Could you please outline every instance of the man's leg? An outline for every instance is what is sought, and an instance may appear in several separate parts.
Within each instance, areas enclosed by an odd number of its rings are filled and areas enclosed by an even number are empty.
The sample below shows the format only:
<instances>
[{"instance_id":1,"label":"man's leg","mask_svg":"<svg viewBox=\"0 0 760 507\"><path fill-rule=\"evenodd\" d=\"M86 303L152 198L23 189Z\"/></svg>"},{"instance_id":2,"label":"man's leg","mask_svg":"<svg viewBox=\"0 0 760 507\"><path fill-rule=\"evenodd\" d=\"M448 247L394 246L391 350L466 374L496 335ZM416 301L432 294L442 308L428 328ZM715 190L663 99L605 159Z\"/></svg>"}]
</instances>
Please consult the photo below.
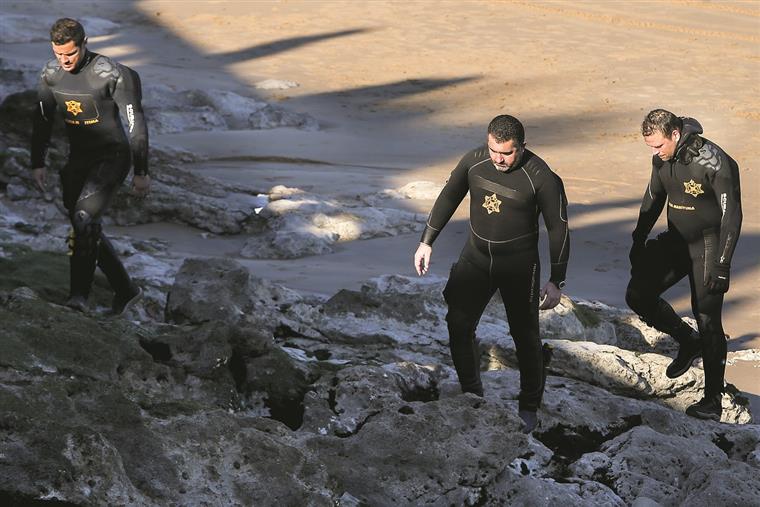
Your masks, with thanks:
<instances>
[{"instance_id":1,"label":"man's leg","mask_svg":"<svg viewBox=\"0 0 760 507\"><path fill-rule=\"evenodd\" d=\"M100 220L111 198L125 177L129 167L129 158L116 156L96 160L89 163L83 162L78 166L74 166L62 172L62 183L64 187L64 202L70 213L74 236L71 260L71 289L70 306L80 309L84 309L92 284L95 268L101 253L102 228ZM120 276L111 256L105 253L104 258L113 278Z\"/></svg>"},{"instance_id":2,"label":"man's leg","mask_svg":"<svg viewBox=\"0 0 760 507\"><path fill-rule=\"evenodd\" d=\"M660 295L688 274L691 268L691 261L686 243L671 232L666 232L647 242L646 250L640 266L635 266L632 270L632 276L626 291L626 301L630 308L639 315L644 322L658 330L671 336L679 343L679 350L675 359L668 367L666 373L669 378L675 378L686 372L694 360L702 354L698 333L681 319L672 308Z\"/></svg>"},{"instance_id":3,"label":"man's leg","mask_svg":"<svg viewBox=\"0 0 760 507\"><path fill-rule=\"evenodd\" d=\"M112 313L119 315L125 312L131 304L138 300L142 294L142 289L134 284L131 279L112 244L105 234L101 233L98 250L97 265L105 275L110 285L115 293L112 303Z\"/></svg>"},{"instance_id":4,"label":"man's leg","mask_svg":"<svg viewBox=\"0 0 760 507\"><path fill-rule=\"evenodd\" d=\"M504 304L510 329L514 341L520 372L519 412L526 424L526 432L532 431L537 423L536 413L541 403L545 385L544 362L544 354L539 333L538 308L540 270L538 258L531 256L520 259L515 256L504 262L509 271L503 283L499 287Z\"/></svg>"},{"instance_id":5,"label":"man's leg","mask_svg":"<svg viewBox=\"0 0 760 507\"><path fill-rule=\"evenodd\" d=\"M461 257L452 269L448 282L443 292L444 298L448 305L447 320L452 358L458 377L463 392L469 392L482 396L483 390L480 374L480 351L475 332L480 317L496 289L491 285L488 273L474 265L464 257Z\"/></svg>"},{"instance_id":6,"label":"man's leg","mask_svg":"<svg viewBox=\"0 0 760 507\"><path fill-rule=\"evenodd\" d=\"M714 247L717 243L717 234L707 234L705 240L704 247L700 244L690 245L693 262L693 267L690 277L690 282L692 298L692 307L694 314L697 319L701 341L704 374L705 378L704 396L701 401L687 408L687 414L697 417L719 421L722 413L721 399L724 388L725 365L727 356L727 345L722 324L722 306L725 294L710 294L704 285L705 266L715 261L716 253Z\"/></svg>"}]
</instances>

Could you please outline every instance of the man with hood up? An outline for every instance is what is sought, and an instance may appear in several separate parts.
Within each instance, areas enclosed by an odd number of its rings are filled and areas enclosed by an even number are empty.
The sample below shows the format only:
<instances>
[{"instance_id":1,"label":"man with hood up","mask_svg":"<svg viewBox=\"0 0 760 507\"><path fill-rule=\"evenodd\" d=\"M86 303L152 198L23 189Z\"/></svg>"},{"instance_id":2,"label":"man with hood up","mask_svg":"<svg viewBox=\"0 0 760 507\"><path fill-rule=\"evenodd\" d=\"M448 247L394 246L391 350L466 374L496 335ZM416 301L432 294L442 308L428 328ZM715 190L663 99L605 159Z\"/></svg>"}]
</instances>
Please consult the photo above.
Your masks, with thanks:
<instances>
[{"instance_id":1,"label":"man with hood up","mask_svg":"<svg viewBox=\"0 0 760 507\"><path fill-rule=\"evenodd\" d=\"M724 295L729 289L731 259L740 233L742 217L738 166L736 162L717 145L700 135L704 130L694 118L678 117L664 109L655 109L648 114L641 125L645 143L652 149L652 175L643 199L630 253L631 276L626 295L627 304L649 325L673 337L680 344L677 356L667 368L666 376L676 378L685 373L696 358L703 357L705 383L703 399L687 408L686 413L696 418L720 420L727 347L721 317ZM698 333L682 320L660 295L685 276L689 278L693 314L697 321ZM647 237L667 202L668 229L654 239L647 241Z\"/></svg>"}]
</instances>

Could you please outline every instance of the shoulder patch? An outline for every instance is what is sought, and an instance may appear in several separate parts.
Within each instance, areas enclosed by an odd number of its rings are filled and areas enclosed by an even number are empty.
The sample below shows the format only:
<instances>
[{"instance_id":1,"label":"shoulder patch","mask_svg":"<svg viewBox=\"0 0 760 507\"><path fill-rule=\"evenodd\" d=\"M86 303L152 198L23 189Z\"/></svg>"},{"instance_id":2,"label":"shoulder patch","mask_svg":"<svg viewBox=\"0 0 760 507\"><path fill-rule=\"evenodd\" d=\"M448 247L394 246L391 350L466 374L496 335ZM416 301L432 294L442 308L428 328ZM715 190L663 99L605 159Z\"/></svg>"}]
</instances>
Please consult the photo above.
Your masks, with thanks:
<instances>
[{"instance_id":1,"label":"shoulder patch","mask_svg":"<svg viewBox=\"0 0 760 507\"><path fill-rule=\"evenodd\" d=\"M117 64L105 56L99 55L93 64L93 71L99 76L105 79L111 79L118 80L121 74Z\"/></svg>"},{"instance_id":2,"label":"shoulder patch","mask_svg":"<svg viewBox=\"0 0 760 507\"><path fill-rule=\"evenodd\" d=\"M721 169L721 157L718 148L708 142L706 142L699 151L698 157L695 158L694 161L707 168L717 171Z\"/></svg>"},{"instance_id":3,"label":"shoulder patch","mask_svg":"<svg viewBox=\"0 0 760 507\"><path fill-rule=\"evenodd\" d=\"M40 77L45 80L49 82L61 69L60 65L56 59L50 59L43 68Z\"/></svg>"}]
</instances>

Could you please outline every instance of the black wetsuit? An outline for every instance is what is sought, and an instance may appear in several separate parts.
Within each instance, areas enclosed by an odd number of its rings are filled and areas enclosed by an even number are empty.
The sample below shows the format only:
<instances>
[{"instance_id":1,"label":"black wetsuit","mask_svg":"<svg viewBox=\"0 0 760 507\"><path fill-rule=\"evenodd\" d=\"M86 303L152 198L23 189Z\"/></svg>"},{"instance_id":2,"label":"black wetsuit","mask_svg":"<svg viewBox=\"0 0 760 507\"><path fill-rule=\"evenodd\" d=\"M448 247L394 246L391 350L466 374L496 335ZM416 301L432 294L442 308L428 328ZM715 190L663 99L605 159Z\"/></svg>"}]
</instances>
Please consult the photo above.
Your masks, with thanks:
<instances>
[{"instance_id":1,"label":"black wetsuit","mask_svg":"<svg viewBox=\"0 0 760 507\"><path fill-rule=\"evenodd\" d=\"M69 163L60 171L64 204L69 213L73 228L73 242L71 254L71 296L87 297L91 286L96 260L117 294L129 289L131 282L111 245L102 233L100 220L112 196L127 176L132 164L136 175L147 175L148 134L141 104L141 83L136 72L101 55L87 51L78 67L72 72L64 71L55 59L48 62L42 70L38 87L39 106L34 110L31 156L33 168L44 167L56 109L63 117L70 146Z\"/></svg>"},{"instance_id":2,"label":"black wetsuit","mask_svg":"<svg viewBox=\"0 0 760 507\"><path fill-rule=\"evenodd\" d=\"M674 157L664 163L656 154L652 160L652 175L643 199L638 222L633 234L634 243L643 244L667 202L668 229L653 240L647 241L640 258L632 266L632 277L627 290L626 299L629 305L645 322L681 342L691 330L659 295L686 276L690 279L692 309L697 321L701 339L705 377L705 399L719 396L723 391L725 363L727 350L721 319L723 292L708 290L704 280L721 274L727 279L732 258L740 232L742 217L738 166L735 161L714 143L700 136L702 129L696 120L683 117L683 130Z\"/></svg>"},{"instance_id":3,"label":"black wetsuit","mask_svg":"<svg viewBox=\"0 0 760 507\"><path fill-rule=\"evenodd\" d=\"M452 269L444 294L449 307L447 319L452 357L463 391L482 394L479 363L480 355L474 332L482 313L496 290L500 291L505 307L511 334L514 340L521 374L520 409L537 410L544 390L543 367L538 321L538 309L540 266L538 251L538 216L542 213L549 235L551 266L551 281L558 285L564 281L569 253L569 232L567 218L567 201L561 179L535 154L526 149L518 165L505 172L500 172L490 161L487 145L468 152L454 170L432 209L421 242L431 245L440 231L449 220L469 190L470 196L470 234L459 259Z\"/></svg>"}]
</instances>

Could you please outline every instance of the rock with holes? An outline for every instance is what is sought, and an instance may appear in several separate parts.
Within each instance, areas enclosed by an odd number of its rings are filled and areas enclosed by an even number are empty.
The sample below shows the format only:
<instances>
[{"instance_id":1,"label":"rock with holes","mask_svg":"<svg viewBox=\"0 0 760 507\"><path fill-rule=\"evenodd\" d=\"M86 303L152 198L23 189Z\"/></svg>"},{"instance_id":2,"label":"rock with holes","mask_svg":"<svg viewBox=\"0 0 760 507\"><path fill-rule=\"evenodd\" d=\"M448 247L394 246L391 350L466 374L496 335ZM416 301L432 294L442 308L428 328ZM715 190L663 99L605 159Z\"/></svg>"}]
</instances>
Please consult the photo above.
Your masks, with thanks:
<instances>
[{"instance_id":1,"label":"rock with holes","mask_svg":"<svg viewBox=\"0 0 760 507\"><path fill-rule=\"evenodd\" d=\"M760 483L757 479L757 471L745 463L729 459L721 449L711 442L701 439L662 434L646 426L638 426L602 446L601 451L610 457L609 466L596 471L596 475L612 486L621 498L630 503L639 496L645 496L666 505L677 504L700 505L751 505L760 503Z\"/></svg>"},{"instance_id":2,"label":"rock with holes","mask_svg":"<svg viewBox=\"0 0 760 507\"><path fill-rule=\"evenodd\" d=\"M325 466L348 493L369 505L417 505L435 502L458 505L476 505L488 497L487 490L505 467L525 450L527 437L518 431L521 423L515 412L471 395L426 401L395 402L385 409L367 417L354 433L347 437L317 435L306 439L306 445L320 456Z\"/></svg>"},{"instance_id":3,"label":"rock with holes","mask_svg":"<svg viewBox=\"0 0 760 507\"><path fill-rule=\"evenodd\" d=\"M154 422L153 430L160 435L168 451L167 456L177 475L177 485L171 499L178 504L211 505L291 505L333 506L338 497L328 469L314 453L309 449L282 423L269 419L251 416L245 413L232 414L221 411L205 411Z\"/></svg>"},{"instance_id":4,"label":"rock with holes","mask_svg":"<svg viewBox=\"0 0 760 507\"><path fill-rule=\"evenodd\" d=\"M422 367L413 363L396 363L382 367L364 366L348 367L322 379L304 401L305 407L304 429L321 434L333 434L344 437L354 434L371 417L384 410L388 410L395 406L399 409L407 402L416 401L430 401L438 397L437 387L440 376L440 369L436 367Z\"/></svg>"}]
</instances>

